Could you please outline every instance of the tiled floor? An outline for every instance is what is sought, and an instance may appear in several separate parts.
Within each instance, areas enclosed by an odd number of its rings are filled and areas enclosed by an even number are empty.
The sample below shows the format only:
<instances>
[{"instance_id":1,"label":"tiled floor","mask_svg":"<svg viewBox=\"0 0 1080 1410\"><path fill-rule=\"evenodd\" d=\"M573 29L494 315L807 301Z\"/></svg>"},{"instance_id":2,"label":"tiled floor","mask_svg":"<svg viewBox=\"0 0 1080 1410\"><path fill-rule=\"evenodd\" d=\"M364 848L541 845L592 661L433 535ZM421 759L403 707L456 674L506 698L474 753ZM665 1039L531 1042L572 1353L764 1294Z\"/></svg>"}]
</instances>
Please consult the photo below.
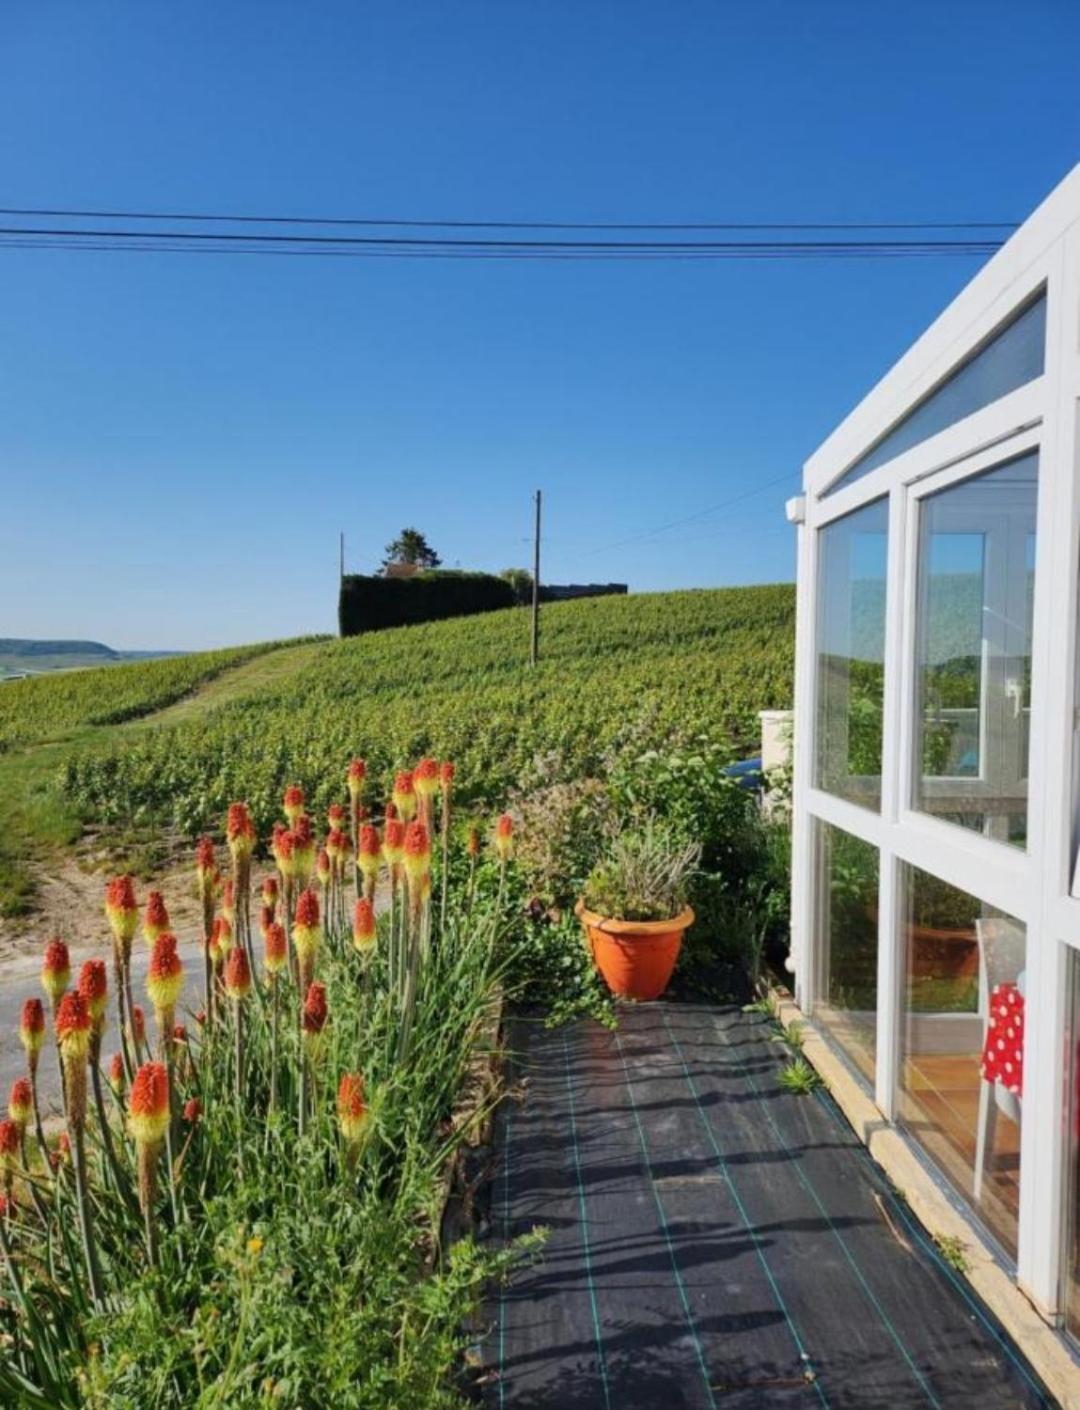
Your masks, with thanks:
<instances>
[{"instance_id":1,"label":"tiled floor","mask_svg":"<svg viewBox=\"0 0 1080 1410\"><path fill-rule=\"evenodd\" d=\"M770 1410L774 1407L1030 1407L1048 1404L1030 1370L890 1191L828 1097L789 1095L776 1080L785 1055L762 1018L735 1009L663 1003L622 1008L617 1033L587 1021L554 1030L520 1019L509 1033L522 1100L502 1107L492 1220L496 1237L512 1237L540 1224L550 1231L544 1256L493 1299L484 1347L486 1404L514 1410L679 1410L694 1407Z\"/></svg>"}]
</instances>

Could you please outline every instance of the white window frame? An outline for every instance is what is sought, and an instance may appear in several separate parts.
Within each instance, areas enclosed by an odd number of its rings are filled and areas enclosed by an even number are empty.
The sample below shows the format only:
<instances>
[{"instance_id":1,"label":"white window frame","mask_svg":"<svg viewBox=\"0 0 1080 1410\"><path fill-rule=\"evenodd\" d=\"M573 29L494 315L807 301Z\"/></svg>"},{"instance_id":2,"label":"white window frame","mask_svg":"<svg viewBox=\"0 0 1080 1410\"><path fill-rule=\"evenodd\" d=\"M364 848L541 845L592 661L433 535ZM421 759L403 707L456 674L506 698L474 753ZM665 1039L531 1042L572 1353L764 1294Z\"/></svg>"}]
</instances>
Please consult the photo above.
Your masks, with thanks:
<instances>
[{"instance_id":1,"label":"white window frame","mask_svg":"<svg viewBox=\"0 0 1080 1410\"><path fill-rule=\"evenodd\" d=\"M875 845L879 854L878 1013L874 1099L887 1120L896 1116L902 979L901 867L907 862L1017 917L1027 926L1025 1083L1016 1279L1046 1318L1060 1316L1065 1226L1064 1068L1066 947L1080 949L1080 896L1071 891L1080 828L1077 819L1080 754L1077 635L1080 565L1080 166L1076 167L804 466L805 518L799 527L793 807L792 943L797 999L812 1015L818 955L815 828L827 822ZM1033 449L1039 453L1026 850L920 813L912 807L913 761L917 748L915 633L919 504L926 496ZM884 495L889 501L881 810L874 812L815 788L818 529ZM841 490L827 494L829 485L1042 288L1047 294L1045 374L895 457Z\"/></svg>"}]
</instances>

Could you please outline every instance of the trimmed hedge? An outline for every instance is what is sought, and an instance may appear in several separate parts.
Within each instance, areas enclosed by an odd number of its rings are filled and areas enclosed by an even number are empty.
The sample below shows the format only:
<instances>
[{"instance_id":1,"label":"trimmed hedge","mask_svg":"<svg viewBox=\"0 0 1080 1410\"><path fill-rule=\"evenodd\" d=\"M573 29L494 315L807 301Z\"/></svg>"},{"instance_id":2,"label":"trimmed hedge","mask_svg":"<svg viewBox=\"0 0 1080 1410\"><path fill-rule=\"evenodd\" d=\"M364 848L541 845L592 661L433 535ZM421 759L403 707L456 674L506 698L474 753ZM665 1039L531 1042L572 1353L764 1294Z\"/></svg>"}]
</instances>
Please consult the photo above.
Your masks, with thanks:
<instances>
[{"instance_id":1,"label":"trimmed hedge","mask_svg":"<svg viewBox=\"0 0 1080 1410\"><path fill-rule=\"evenodd\" d=\"M342 580L339 601L339 628L342 638L371 631L480 613L514 606L517 598L510 583L492 575L476 572L426 570L406 579L363 575L347 575Z\"/></svg>"}]
</instances>

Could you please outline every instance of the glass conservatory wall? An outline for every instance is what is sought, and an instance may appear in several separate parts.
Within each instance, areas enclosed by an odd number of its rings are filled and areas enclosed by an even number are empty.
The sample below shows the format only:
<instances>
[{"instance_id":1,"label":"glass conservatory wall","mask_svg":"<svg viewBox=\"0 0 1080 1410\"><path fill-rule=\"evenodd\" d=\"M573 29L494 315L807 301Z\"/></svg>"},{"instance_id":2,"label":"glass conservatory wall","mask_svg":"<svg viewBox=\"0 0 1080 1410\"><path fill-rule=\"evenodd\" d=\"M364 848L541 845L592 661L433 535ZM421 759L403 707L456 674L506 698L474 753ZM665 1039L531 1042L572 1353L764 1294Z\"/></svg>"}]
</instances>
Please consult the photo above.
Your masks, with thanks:
<instances>
[{"instance_id":1,"label":"glass conservatory wall","mask_svg":"<svg viewBox=\"0 0 1080 1410\"><path fill-rule=\"evenodd\" d=\"M820 911L817 933L819 940L816 1023L826 1028L860 1073L873 1084L876 1052L879 865L878 849L851 834L824 823L818 823L817 892Z\"/></svg>"},{"instance_id":2,"label":"glass conservatory wall","mask_svg":"<svg viewBox=\"0 0 1080 1410\"><path fill-rule=\"evenodd\" d=\"M817 601L817 784L824 790L873 810L880 809L884 675L885 601L888 513L888 500L878 500L820 530L820 565Z\"/></svg>"},{"instance_id":3,"label":"glass conservatory wall","mask_svg":"<svg viewBox=\"0 0 1080 1410\"><path fill-rule=\"evenodd\" d=\"M968 1200L1009 1253L1016 1253L1020 1163L1020 1126L1022 1109L1026 930L1024 924L930 874L905 866L905 975L901 1048L899 1112L908 1130L963 1197Z\"/></svg>"},{"instance_id":4,"label":"glass conservatory wall","mask_svg":"<svg viewBox=\"0 0 1080 1410\"><path fill-rule=\"evenodd\" d=\"M1038 456L1035 452L927 496L921 503L919 529L917 665L920 748L915 764L914 801L917 809L1017 846L1026 845L1034 568Z\"/></svg>"}]
</instances>

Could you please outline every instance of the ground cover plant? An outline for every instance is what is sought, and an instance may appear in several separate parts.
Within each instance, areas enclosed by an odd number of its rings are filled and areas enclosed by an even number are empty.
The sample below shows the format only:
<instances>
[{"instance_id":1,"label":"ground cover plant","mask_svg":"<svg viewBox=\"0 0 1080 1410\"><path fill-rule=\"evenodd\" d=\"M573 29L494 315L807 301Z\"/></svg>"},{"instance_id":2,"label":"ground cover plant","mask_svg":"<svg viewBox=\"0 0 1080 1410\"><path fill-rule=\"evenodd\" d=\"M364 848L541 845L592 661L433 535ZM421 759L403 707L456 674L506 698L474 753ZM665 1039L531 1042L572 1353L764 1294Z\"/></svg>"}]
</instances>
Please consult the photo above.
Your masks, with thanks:
<instances>
[{"instance_id":1,"label":"ground cover plant","mask_svg":"<svg viewBox=\"0 0 1080 1410\"><path fill-rule=\"evenodd\" d=\"M166 728L143 729L70 756L63 770L63 789L83 817L96 822L161 821L195 836L235 797L247 797L261 833L270 825L283 784L295 776L320 808L330 802L334 761L362 737L372 774L387 783L397 760L426 752L456 759L462 800L487 804L513 787L599 775L613 756L709 731L730 759L757 746L759 710L791 703L794 588L779 586L602 598L544 607L540 666L528 668L528 615L516 609L326 643L307 670ZM424 661L420 682L403 683L402 661Z\"/></svg>"},{"instance_id":2,"label":"ground cover plant","mask_svg":"<svg viewBox=\"0 0 1080 1410\"><path fill-rule=\"evenodd\" d=\"M510 916L520 910L509 815L484 837L452 830L453 769L429 759L397 777L380 832L367 818L366 771L358 759L342 774L322 849L302 789L290 787L269 841L273 864L259 886L252 870L257 834L246 804L228 808L227 851L201 838L194 870L202 911L204 961L197 1015L177 1014L184 967L160 893L138 902L130 876L111 881L104 902L114 939L112 966L92 958L75 977L63 941L49 942L41 971L47 1002L28 1001L20 1030L28 1060L0 1132L0 1402L33 1410L281 1405L307 1407L458 1406L463 1326L485 1283L520 1252L482 1253L470 1239L440 1248L438 1214L447 1160L483 1108L454 1113L471 1061L487 1042L505 964ZM57 1142L44 1131L37 1091L42 1062L62 1064L65 1124ZM131 947L146 941L152 952L142 1005L132 992ZM375 898L389 889L389 907L376 916Z\"/></svg>"}]
</instances>

